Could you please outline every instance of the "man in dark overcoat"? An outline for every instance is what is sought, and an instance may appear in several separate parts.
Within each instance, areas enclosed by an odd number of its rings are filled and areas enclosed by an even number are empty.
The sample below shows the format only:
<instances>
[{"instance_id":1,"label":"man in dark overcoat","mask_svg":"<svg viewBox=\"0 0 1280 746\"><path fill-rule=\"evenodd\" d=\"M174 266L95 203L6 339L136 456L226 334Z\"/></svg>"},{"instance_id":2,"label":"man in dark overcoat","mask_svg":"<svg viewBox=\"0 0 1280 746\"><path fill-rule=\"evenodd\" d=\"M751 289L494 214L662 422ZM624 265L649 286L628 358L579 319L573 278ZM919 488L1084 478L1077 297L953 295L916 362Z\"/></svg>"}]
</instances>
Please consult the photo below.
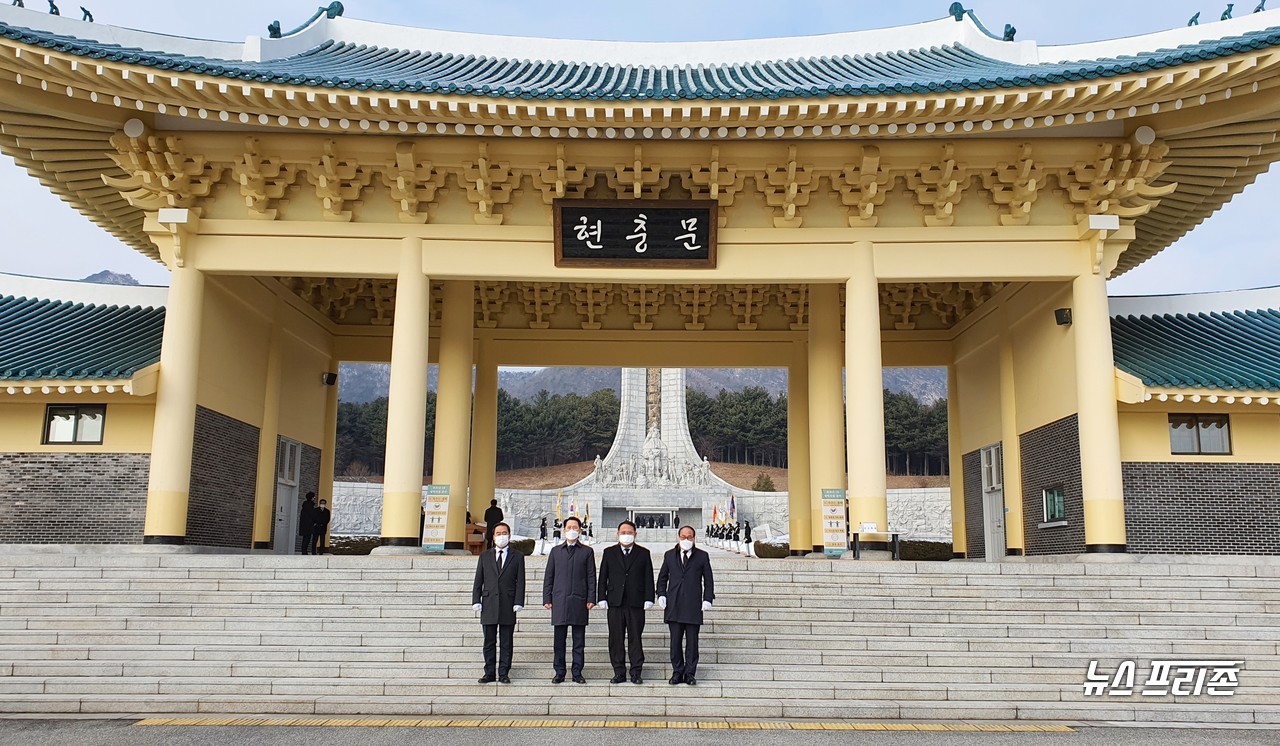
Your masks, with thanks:
<instances>
[{"instance_id":1,"label":"man in dark overcoat","mask_svg":"<svg viewBox=\"0 0 1280 746\"><path fill-rule=\"evenodd\" d=\"M494 527L494 549L482 552L478 560L472 595L473 609L479 611L484 634L484 673L478 683L490 683L496 680L505 684L510 684L509 674L513 655L513 634L518 612L523 611L525 600L525 567L524 554L509 547L510 529L506 523L499 522ZM500 637L500 658L497 650Z\"/></svg>"},{"instance_id":2,"label":"man in dark overcoat","mask_svg":"<svg viewBox=\"0 0 1280 746\"><path fill-rule=\"evenodd\" d=\"M316 506L314 492L307 492L299 512L298 532L301 538L300 554L311 554L311 546L313 542Z\"/></svg>"},{"instance_id":3,"label":"man in dark overcoat","mask_svg":"<svg viewBox=\"0 0 1280 746\"><path fill-rule=\"evenodd\" d=\"M645 612L654 605L654 576L650 551L635 542L636 528L634 523L628 520L618 524L618 544L605 549L602 555L598 585L597 605L607 611L609 654L614 673L611 683L620 684L627 679L627 651L629 647L630 679L633 684L641 684L644 654L641 640L645 624Z\"/></svg>"},{"instance_id":4,"label":"man in dark overcoat","mask_svg":"<svg viewBox=\"0 0 1280 746\"><path fill-rule=\"evenodd\" d=\"M593 549L580 542L582 524L578 518L571 516L564 521L564 543L553 548L548 556L543 583L543 606L550 610L553 627L553 684L563 683L566 672L565 651L567 634L572 629L573 639L572 677L575 683L585 684L586 680L582 675L585 659L585 630L589 620L589 612L595 606L597 577Z\"/></svg>"},{"instance_id":5,"label":"man in dark overcoat","mask_svg":"<svg viewBox=\"0 0 1280 746\"><path fill-rule=\"evenodd\" d=\"M705 612L711 610L714 597L714 584L709 555L695 546L696 531L690 526L683 526L679 531L680 542L676 547L666 552L657 580L656 591L659 606L664 609L664 620L670 629L670 649L673 673L669 683L675 685L682 683L696 685L699 634Z\"/></svg>"}]
</instances>

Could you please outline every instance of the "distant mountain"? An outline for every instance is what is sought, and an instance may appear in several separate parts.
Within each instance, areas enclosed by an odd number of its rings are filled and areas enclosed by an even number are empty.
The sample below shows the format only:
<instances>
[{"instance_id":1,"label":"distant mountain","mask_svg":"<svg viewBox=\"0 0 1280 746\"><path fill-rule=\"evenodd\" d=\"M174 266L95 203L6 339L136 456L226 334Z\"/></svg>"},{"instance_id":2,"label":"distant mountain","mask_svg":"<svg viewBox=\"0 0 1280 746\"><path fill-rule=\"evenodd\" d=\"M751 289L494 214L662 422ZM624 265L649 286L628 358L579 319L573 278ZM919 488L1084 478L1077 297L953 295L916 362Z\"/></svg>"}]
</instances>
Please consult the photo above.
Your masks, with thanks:
<instances>
[{"instance_id":1,"label":"distant mountain","mask_svg":"<svg viewBox=\"0 0 1280 746\"><path fill-rule=\"evenodd\" d=\"M518 399L529 400L545 389L550 394L589 394L600 389L611 388L620 393L620 368L547 367L536 370L499 370L499 386ZM775 395L787 390L787 372L785 368L692 368L687 370L687 382L690 387L713 396L723 389L735 392L751 386L761 387ZM342 401L362 403L387 395L390 369L388 364L342 364L339 378L339 396ZM922 402L931 403L947 396L946 368L885 368L884 373L884 386L892 391L910 393ZM437 383L437 366L429 368L428 388L435 391Z\"/></svg>"},{"instance_id":2,"label":"distant mountain","mask_svg":"<svg viewBox=\"0 0 1280 746\"><path fill-rule=\"evenodd\" d=\"M103 270L82 279L81 282L89 282L103 284L131 286L137 286L141 284L131 275L113 272L109 270Z\"/></svg>"}]
</instances>

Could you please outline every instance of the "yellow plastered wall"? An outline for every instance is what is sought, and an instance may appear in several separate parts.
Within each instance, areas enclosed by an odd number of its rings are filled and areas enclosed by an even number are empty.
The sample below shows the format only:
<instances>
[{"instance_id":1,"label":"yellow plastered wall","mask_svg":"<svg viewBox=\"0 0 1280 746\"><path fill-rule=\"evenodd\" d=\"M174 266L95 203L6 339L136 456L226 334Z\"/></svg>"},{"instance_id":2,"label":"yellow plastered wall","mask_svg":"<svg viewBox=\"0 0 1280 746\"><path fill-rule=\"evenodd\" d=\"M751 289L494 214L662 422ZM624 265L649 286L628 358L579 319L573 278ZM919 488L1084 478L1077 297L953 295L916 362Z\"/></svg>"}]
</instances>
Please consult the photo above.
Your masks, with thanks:
<instances>
[{"instance_id":1,"label":"yellow plastered wall","mask_svg":"<svg viewBox=\"0 0 1280 746\"><path fill-rule=\"evenodd\" d=\"M1027 293L1031 297L1014 299L1017 320L1012 327L1014 358L1014 375L1017 406L1016 430L1021 434L1077 413L1077 391L1074 342L1071 327L1057 325L1053 310L1072 306L1070 285L1066 285L1055 292L1050 287L1040 286L1037 292ZM1101 361L1103 365L1111 366L1110 361Z\"/></svg>"},{"instance_id":2,"label":"yellow plastered wall","mask_svg":"<svg viewBox=\"0 0 1280 746\"><path fill-rule=\"evenodd\" d=\"M15 401L0 401L0 452L13 453L34 452L149 453L151 448L154 407L154 397L133 398L116 396L100 397L86 394L79 396L37 397L31 396ZM46 408L50 404L107 404L102 445L42 445Z\"/></svg>"},{"instance_id":3,"label":"yellow plastered wall","mask_svg":"<svg viewBox=\"0 0 1280 746\"><path fill-rule=\"evenodd\" d=\"M1001 440L999 366L999 347L993 339L990 343L982 345L956 362L956 370L960 412L960 436L959 441L961 453L969 453Z\"/></svg>"},{"instance_id":4,"label":"yellow plastered wall","mask_svg":"<svg viewBox=\"0 0 1280 746\"><path fill-rule=\"evenodd\" d=\"M1280 463L1280 412L1271 407L1214 405L1202 402L1198 404L1186 403L1181 404L1163 403L1156 405L1122 405L1120 413L1121 457L1124 462L1276 463ZM1228 414L1232 453L1228 455L1176 455L1171 452L1168 419L1170 413Z\"/></svg>"},{"instance_id":5,"label":"yellow plastered wall","mask_svg":"<svg viewBox=\"0 0 1280 746\"><path fill-rule=\"evenodd\" d=\"M321 374L330 369L331 364L329 356L318 351L287 332L282 338L281 381L279 435L319 448L323 447L326 409L325 399L327 387L322 383ZM291 310L283 321L287 329L290 320L288 316L297 314Z\"/></svg>"},{"instance_id":6,"label":"yellow plastered wall","mask_svg":"<svg viewBox=\"0 0 1280 746\"><path fill-rule=\"evenodd\" d=\"M1056 308L1071 307L1071 285L1064 283L1028 283L986 309L982 318L961 332L955 341L960 404L960 447L964 454L1001 441L999 337L1003 332L1012 336L1016 409L1016 431L1021 434L1071 415L1077 411L1074 342L1070 326L1058 326L1053 313Z\"/></svg>"},{"instance_id":7,"label":"yellow plastered wall","mask_svg":"<svg viewBox=\"0 0 1280 746\"><path fill-rule=\"evenodd\" d=\"M265 398L265 380L273 317L281 326L281 378L279 434L320 449L324 442L325 390L320 374L331 369L332 337L302 312L284 303L277 314L275 294L251 277L210 277L205 295L198 396L199 405L260 428Z\"/></svg>"},{"instance_id":8,"label":"yellow plastered wall","mask_svg":"<svg viewBox=\"0 0 1280 746\"><path fill-rule=\"evenodd\" d=\"M246 278L211 278L207 282L203 309L198 393L197 404L256 427L261 427L264 398L264 383L270 331L268 318L272 311L269 307L254 307L255 294L243 292ZM164 373L161 369L160 387L164 385Z\"/></svg>"}]
</instances>

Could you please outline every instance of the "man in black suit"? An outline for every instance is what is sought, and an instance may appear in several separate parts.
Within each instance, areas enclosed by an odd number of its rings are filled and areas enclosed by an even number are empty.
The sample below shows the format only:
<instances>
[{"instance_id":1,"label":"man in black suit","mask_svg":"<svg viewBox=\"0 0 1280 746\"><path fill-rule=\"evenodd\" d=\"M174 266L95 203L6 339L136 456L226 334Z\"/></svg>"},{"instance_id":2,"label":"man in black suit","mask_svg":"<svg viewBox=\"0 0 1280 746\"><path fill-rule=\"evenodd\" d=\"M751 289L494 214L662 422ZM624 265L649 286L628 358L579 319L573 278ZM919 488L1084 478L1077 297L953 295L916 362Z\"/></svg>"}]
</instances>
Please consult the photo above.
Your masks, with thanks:
<instances>
[{"instance_id":1,"label":"man in black suit","mask_svg":"<svg viewBox=\"0 0 1280 746\"><path fill-rule=\"evenodd\" d=\"M490 503L490 506L486 509L483 517L486 525L486 548L492 548L494 545L493 540L494 530L496 525L504 520L504 515L502 510L498 507L497 500L493 499Z\"/></svg>"},{"instance_id":2,"label":"man in black suit","mask_svg":"<svg viewBox=\"0 0 1280 746\"><path fill-rule=\"evenodd\" d=\"M472 595L473 609L480 612L484 635L484 673L478 683L490 683L496 680L505 684L510 684L509 673L512 661L514 628L517 613L523 610L525 601L525 563L523 554L509 547L510 529L507 524L500 522L493 526L495 544L494 549L483 552L479 557ZM496 649L501 637L501 652L499 660Z\"/></svg>"},{"instance_id":3,"label":"man in black suit","mask_svg":"<svg viewBox=\"0 0 1280 746\"><path fill-rule=\"evenodd\" d=\"M645 624L645 612L654 605L654 580L651 556L649 550L635 543L636 525L628 520L618 526L618 544L603 551L598 584L597 606L607 610L610 660L615 674L610 683L619 684L626 680L627 647L630 651L630 681L635 684L641 684L644 656L641 638Z\"/></svg>"},{"instance_id":4,"label":"man in black suit","mask_svg":"<svg viewBox=\"0 0 1280 746\"><path fill-rule=\"evenodd\" d=\"M586 680L582 675L585 659L585 630L589 620L589 612L595 605L597 576L593 549L579 542L582 526L578 518L571 516L564 521L564 543L553 548L548 556L544 575L543 592L544 607L550 610L553 627L553 684L562 683L566 674L565 653L567 632L572 628L573 638L572 676L575 683L585 684Z\"/></svg>"},{"instance_id":5,"label":"man in black suit","mask_svg":"<svg viewBox=\"0 0 1280 746\"><path fill-rule=\"evenodd\" d=\"M680 542L677 547L667 551L658 577L656 590L659 606L665 610L664 619L668 624L670 632L670 647L673 675L668 683L675 685L683 683L696 686L696 671L698 660L698 639L704 612L711 610L714 597L714 585L709 555L694 545L696 533L692 527L685 525L679 531ZM687 645L681 642L687 639Z\"/></svg>"}]
</instances>

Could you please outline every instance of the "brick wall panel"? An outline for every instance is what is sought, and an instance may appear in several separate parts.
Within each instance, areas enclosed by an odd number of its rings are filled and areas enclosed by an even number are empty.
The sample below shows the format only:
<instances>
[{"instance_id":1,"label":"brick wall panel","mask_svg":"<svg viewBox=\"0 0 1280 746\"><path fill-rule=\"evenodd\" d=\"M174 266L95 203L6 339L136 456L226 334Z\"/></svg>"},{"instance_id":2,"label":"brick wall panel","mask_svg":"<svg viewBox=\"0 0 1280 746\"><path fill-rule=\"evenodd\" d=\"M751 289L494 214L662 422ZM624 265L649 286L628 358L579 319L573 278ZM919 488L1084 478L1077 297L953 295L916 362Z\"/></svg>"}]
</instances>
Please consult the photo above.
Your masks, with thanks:
<instances>
[{"instance_id":1,"label":"brick wall panel","mask_svg":"<svg viewBox=\"0 0 1280 746\"><path fill-rule=\"evenodd\" d=\"M965 514L966 548L966 557L972 559L985 559L985 533L983 509L983 499L980 450L962 455Z\"/></svg>"},{"instance_id":2,"label":"brick wall panel","mask_svg":"<svg viewBox=\"0 0 1280 746\"><path fill-rule=\"evenodd\" d=\"M43 453L0 453L0 543L63 543L134 544L142 541L150 458L148 454L112 453Z\"/></svg>"},{"instance_id":3,"label":"brick wall panel","mask_svg":"<svg viewBox=\"0 0 1280 746\"><path fill-rule=\"evenodd\" d=\"M249 549L252 543L253 506L256 483L258 428L204 407L197 406L186 544Z\"/></svg>"},{"instance_id":4,"label":"brick wall panel","mask_svg":"<svg viewBox=\"0 0 1280 746\"><path fill-rule=\"evenodd\" d=\"M1078 420L1075 414L1020 435L1025 549L1027 555L1077 554L1085 551L1083 496ZM1042 490L1057 486L1063 487L1067 526L1040 529L1044 516Z\"/></svg>"},{"instance_id":5,"label":"brick wall panel","mask_svg":"<svg viewBox=\"0 0 1280 746\"><path fill-rule=\"evenodd\" d=\"M1153 462L1127 462L1122 465L1124 482L1126 527L1128 550L1134 553L1216 554L1280 555L1280 464L1269 463Z\"/></svg>"}]
</instances>

